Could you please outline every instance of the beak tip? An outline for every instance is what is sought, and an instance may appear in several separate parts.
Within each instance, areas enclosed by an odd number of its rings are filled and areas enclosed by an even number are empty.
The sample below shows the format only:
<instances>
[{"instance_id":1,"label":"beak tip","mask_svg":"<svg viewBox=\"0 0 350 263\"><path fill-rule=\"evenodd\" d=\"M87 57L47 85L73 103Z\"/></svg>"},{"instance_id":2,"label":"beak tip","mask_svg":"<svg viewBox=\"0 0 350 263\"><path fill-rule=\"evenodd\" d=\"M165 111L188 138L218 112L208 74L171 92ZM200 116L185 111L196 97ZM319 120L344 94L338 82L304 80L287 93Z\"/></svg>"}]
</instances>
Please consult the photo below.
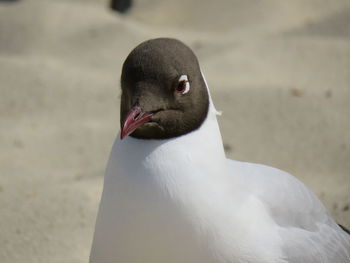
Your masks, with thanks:
<instances>
[{"instance_id":1,"label":"beak tip","mask_svg":"<svg viewBox=\"0 0 350 263\"><path fill-rule=\"evenodd\" d=\"M120 134L120 140L122 140L126 137L123 131L123 129Z\"/></svg>"}]
</instances>

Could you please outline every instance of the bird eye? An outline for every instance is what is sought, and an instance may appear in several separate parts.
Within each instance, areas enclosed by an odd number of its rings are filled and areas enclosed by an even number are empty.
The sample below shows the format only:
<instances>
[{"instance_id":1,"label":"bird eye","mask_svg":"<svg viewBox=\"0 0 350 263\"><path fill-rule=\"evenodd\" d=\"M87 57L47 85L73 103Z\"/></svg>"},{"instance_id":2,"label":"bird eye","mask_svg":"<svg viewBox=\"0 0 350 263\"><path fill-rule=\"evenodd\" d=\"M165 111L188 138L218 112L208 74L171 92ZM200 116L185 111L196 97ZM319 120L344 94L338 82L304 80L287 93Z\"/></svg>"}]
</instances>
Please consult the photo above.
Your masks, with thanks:
<instances>
[{"instance_id":1,"label":"bird eye","mask_svg":"<svg viewBox=\"0 0 350 263\"><path fill-rule=\"evenodd\" d=\"M189 83L187 75L181 75L178 81L178 84L176 88L175 92L179 94L187 94L185 93L189 92L190 88L190 83Z\"/></svg>"}]
</instances>

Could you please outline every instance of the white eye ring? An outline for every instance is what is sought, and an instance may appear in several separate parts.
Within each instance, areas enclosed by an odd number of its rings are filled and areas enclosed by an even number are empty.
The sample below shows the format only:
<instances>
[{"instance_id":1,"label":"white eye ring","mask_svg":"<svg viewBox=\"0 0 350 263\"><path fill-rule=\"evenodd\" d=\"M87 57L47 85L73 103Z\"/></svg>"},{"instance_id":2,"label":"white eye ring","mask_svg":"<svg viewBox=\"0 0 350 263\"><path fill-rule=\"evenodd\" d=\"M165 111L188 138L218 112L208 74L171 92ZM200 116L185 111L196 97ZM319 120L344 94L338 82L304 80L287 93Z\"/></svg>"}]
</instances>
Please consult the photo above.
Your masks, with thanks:
<instances>
[{"instance_id":1,"label":"white eye ring","mask_svg":"<svg viewBox=\"0 0 350 263\"><path fill-rule=\"evenodd\" d=\"M178 82L180 84L182 82L184 82L184 86L182 87L178 87L176 90L177 93L185 94L189 92L190 88L190 84L188 80L188 76L186 75L181 75Z\"/></svg>"}]
</instances>

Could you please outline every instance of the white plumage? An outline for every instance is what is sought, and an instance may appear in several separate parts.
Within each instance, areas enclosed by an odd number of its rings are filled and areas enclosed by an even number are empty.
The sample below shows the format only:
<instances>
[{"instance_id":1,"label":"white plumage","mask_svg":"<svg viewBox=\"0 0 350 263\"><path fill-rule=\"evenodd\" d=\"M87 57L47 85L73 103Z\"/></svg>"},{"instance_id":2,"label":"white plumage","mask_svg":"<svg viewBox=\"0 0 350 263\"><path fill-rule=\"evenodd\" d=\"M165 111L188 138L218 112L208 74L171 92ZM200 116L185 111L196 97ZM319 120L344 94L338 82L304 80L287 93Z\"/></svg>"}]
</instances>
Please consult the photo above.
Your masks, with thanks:
<instances>
[{"instance_id":1,"label":"white plumage","mask_svg":"<svg viewBox=\"0 0 350 263\"><path fill-rule=\"evenodd\" d=\"M328 214L321 202L296 178L283 171L263 165L235 161L226 159L220 132L216 117L217 112L211 101L207 118L200 128L186 135L166 140L141 140L128 137L123 140L116 138L106 172L103 193L97 221L90 262L95 263L216 263L252 262L257 263L289 262L298 263L307 262L350 263L350 236L343 231Z\"/></svg>"}]
</instances>

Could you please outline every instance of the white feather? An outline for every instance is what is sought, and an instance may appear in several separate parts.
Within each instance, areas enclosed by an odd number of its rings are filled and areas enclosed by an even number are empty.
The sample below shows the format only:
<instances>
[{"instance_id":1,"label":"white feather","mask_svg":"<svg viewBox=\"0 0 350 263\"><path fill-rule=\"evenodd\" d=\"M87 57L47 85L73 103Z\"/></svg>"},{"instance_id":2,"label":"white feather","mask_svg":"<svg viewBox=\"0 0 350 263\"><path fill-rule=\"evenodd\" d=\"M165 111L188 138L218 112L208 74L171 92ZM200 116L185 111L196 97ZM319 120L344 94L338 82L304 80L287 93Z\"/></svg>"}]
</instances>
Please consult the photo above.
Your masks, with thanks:
<instances>
[{"instance_id":1,"label":"white feather","mask_svg":"<svg viewBox=\"0 0 350 263\"><path fill-rule=\"evenodd\" d=\"M221 136L216 118L217 113L210 97L210 109L206 120L199 129L181 137L165 140L140 140L129 137L121 141L118 136L114 144L106 172L103 192L90 259L90 263L165 263L210 263L243 262L269 263L278 262L318 262L341 263L350 262L350 237L342 232L315 196L298 180L285 172L266 166L228 160L225 156Z\"/></svg>"}]
</instances>

